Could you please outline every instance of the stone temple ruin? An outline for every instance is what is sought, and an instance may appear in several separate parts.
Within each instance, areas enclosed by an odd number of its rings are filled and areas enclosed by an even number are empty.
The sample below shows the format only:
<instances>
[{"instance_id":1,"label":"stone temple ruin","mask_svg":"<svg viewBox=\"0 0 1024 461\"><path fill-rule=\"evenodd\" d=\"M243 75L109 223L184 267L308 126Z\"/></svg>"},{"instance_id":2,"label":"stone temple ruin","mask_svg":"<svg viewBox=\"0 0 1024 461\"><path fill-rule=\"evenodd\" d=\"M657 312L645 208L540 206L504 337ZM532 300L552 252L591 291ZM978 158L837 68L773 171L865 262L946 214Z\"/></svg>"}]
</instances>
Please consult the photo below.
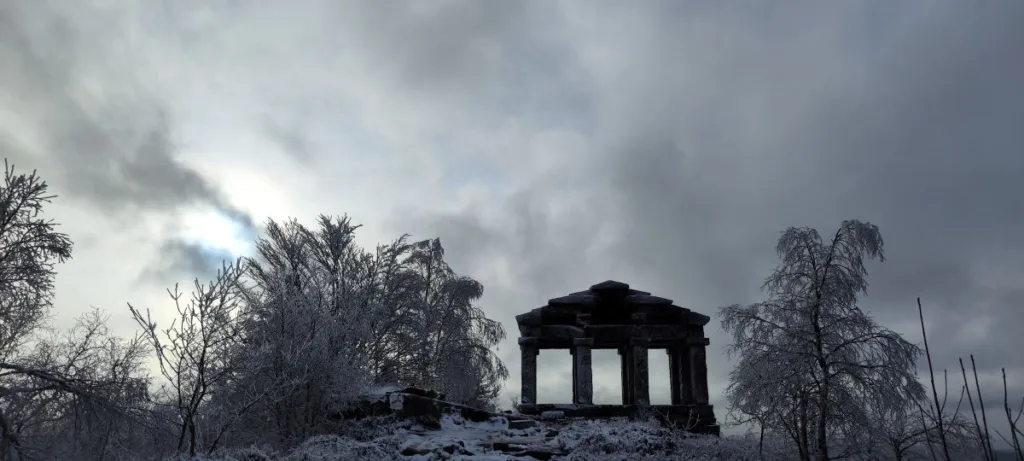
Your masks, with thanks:
<instances>
[{"instance_id":1,"label":"stone temple ruin","mask_svg":"<svg viewBox=\"0 0 1024 461\"><path fill-rule=\"evenodd\" d=\"M527 415L561 414L566 417L609 418L650 414L699 433L719 434L719 429L709 398L707 375L706 350L710 340L704 336L703 327L710 321L709 317L675 305L670 300L632 289L626 283L607 281L593 286L588 290L549 300L546 305L516 317L521 336L519 340L522 356L522 380L520 412ZM537 402L537 356L540 349L568 349L573 357L573 404L541 404ZM593 349L617 349L621 358L622 405L593 405L593 383L591 354ZM649 397L648 349L665 349L669 360L671 405L651 405Z\"/></svg>"}]
</instances>

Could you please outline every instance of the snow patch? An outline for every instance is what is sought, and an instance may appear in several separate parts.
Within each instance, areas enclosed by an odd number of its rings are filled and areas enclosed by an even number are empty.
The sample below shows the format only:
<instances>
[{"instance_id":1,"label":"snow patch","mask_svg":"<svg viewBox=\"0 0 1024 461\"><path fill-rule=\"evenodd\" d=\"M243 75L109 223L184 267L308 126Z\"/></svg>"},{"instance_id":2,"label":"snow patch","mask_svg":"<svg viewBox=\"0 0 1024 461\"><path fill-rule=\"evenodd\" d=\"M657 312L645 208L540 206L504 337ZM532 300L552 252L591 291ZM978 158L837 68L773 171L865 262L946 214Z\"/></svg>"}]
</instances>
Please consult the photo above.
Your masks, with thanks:
<instances>
[{"instance_id":1,"label":"snow patch","mask_svg":"<svg viewBox=\"0 0 1024 461\"><path fill-rule=\"evenodd\" d=\"M391 393L397 392L402 389L396 385L383 385L375 388L366 393L365 398L371 401L380 402L385 401Z\"/></svg>"}]
</instances>

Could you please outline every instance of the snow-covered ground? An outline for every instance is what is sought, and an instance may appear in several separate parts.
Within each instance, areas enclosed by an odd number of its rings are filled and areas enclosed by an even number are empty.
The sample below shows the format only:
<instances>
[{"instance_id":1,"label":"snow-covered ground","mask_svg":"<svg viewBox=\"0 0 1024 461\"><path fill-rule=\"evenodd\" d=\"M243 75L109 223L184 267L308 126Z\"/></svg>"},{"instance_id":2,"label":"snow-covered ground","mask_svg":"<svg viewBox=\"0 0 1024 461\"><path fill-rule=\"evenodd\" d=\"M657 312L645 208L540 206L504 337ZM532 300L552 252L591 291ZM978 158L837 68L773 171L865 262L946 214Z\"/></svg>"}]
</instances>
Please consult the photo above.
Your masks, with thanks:
<instances>
[{"instance_id":1,"label":"snow-covered ground","mask_svg":"<svg viewBox=\"0 0 1024 461\"><path fill-rule=\"evenodd\" d=\"M485 422L470 422L456 415L445 415L438 421L415 422L394 417L374 417L353 421L337 434L314 436L290 451L278 453L256 447L228 452L203 460L208 461L283 461L413 460L417 461L440 460L530 460L541 459L582 461L727 460L758 460L758 443L755 437L721 437L689 435L659 426L656 422L606 421L577 420L540 422L534 427L510 430L507 418L497 417Z\"/></svg>"}]
</instances>

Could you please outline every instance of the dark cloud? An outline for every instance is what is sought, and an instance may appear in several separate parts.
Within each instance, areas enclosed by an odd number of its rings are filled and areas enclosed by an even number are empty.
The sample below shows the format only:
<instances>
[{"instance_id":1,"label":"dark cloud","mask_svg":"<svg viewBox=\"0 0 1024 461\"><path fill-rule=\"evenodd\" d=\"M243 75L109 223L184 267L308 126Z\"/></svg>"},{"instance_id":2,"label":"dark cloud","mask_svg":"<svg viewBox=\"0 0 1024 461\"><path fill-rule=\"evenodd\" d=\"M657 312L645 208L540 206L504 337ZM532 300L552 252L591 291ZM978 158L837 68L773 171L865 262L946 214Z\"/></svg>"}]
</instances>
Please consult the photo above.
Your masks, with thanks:
<instances>
[{"instance_id":1,"label":"dark cloud","mask_svg":"<svg viewBox=\"0 0 1024 461\"><path fill-rule=\"evenodd\" d=\"M360 44L382 74L392 78L396 86L418 92L438 94L455 97L460 93L479 94L471 90L496 83L504 51L517 28L530 13L530 2L460 2L444 1L410 7L402 2L381 1L377 2L342 2L337 5L337 17L349 27L353 27L366 41Z\"/></svg>"},{"instance_id":2,"label":"dark cloud","mask_svg":"<svg viewBox=\"0 0 1024 461\"><path fill-rule=\"evenodd\" d=\"M164 243L159 250L159 260L152 267L148 268L141 274L140 279L155 282L160 285L171 286L184 280L191 280L197 278L203 283L213 279L224 263L234 261L235 257L228 251L213 249L203 245L172 240Z\"/></svg>"},{"instance_id":3,"label":"dark cloud","mask_svg":"<svg viewBox=\"0 0 1024 461\"><path fill-rule=\"evenodd\" d=\"M116 136L111 133L117 126L105 127L101 124L132 123L133 114L115 114L107 113L96 116L82 115L60 124L50 150L65 172L63 187L78 198L85 199L98 206L116 210L131 208L169 210L192 203L219 203L221 199L215 187L195 171L181 163L175 156L175 148L170 137L168 122L162 117L150 127L125 136ZM136 134L140 137L135 143L131 140Z\"/></svg>"},{"instance_id":4,"label":"dark cloud","mask_svg":"<svg viewBox=\"0 0 1024 461\"><path fill-rule=\"evenodd\" d=\"M870 23L874 32L892 39L861 48L855 43L847 50L824 46L808 48L809 34L751 36L744 46L769 57L801 51L796 67L767 67L738 76L726 66L709 70L728 74L744 95L781 109L775 117L717 126L722 136L697 131L686 123L647 124L644 116L621 148L608 151L611 174L624 199L622 219L638 224L620 246L620 258L641 260L653 268L653 284L681 284L706 306L757 300L749 293L776 263L771 250L778 232L790 225L811 225L827 233L849 217L878 223L888 243L890 260L885 264L872 266L872 288L864 302L881 320L897 324L915 318L914 297L930 299L939 361L950 367L970 346L955 339L971 318L988 318L985 341L973 344L977 351L1022 371L1024 362L1014 351L1024 347L1015 331L1022 318L1014 309L992 307L1020 305L1019 292L1011 281L1024 274L1018 237L1024 232L1024 188L1019 179L1024 172L1024 133L1017 128L1024 117L1024 62L1014 58L1024 40L1024 7L1004 3L1002 8L941 9L919 18L915 8L899 13L915 25L899 33L889 28L908 26L904 21ZM735 119L733 99L721 93L721 104L701 114L711 120ZM662 106L655 116L668 121L693 119L680 100ZM832 82L836 53L852 52L839 73L854 77ZM651 60L683 62L687 57L659 49ZM697 266L696 280L677 280L676 273ZM664 138L681 139L682 151L663 145ZM765 76L787 77L799 86L764 80ZM659 81L684 80L685 74L661 74ZM788 100L802 104L799 111L786 107ZM819 93L817 100L807 100L808 91ZM786 24L791 16L770 17ZM905 331L914 340L920 339L915 331Z\"/></svg>"},{"instance_id":5,"label":"dark cloud","mask_svg":"<svg viewBox=\"0 0 1024 461\"><path fill-rule=\"evenodd\" d=\"M881 321L918 340L915 297L923 297L936 366L956 371L958 358L974 352L987 394L999 395L999 367L1007 367L1019 396L1024 369L1020 281L1024 276L1024 185L1024 92L1023 88L1024 4L1012 1L937 5L801 1L737 7L721 2L568 3L520 2L436 2L403 9L390 2L310 3L310 18L291 6L272 8L207 2L217 20L178 33L209 70L259 77L292 68L279 79L260 80L251 86L268 93L281 86L303 86L306 91L270 96L253 107L302 107L302 114L278 113L257 130L300 161L315 162L309 115L346 99L319 88L340 79L370 95L352 106L419 134L394 141L397 146L453 147L460 156L431 159L432 167L476 154L508 170L495 190L517 183L520 190L501 202L483 198L459 212L434 213L434 203L416 203L420 213L395 216L390 230L441 239L456 270L480 278L487 288L482 304L511 331L499 354L518 370L513 315L543 304L545 300L608 279L621 280L712 316L721 305L758 301L760 283L776 264L775 239L788 226L813 226L826 234L851 217L878 223L886 240L888 263L870 265L871 287L862 304ZM39 127L48 161L61 171L60 185L77 199L106 210L177 210L184 204L209 204L253 229L251 218L229 206L213 183L180 161L175 144L174 119L163 100L118 66L110 25L81 11L72 17L55 2L12 0L0 4L0 102ZM170 271L208 271L205 249L172 241L164 246ZM727 339L714 320L710 325L712 389L722 389L731 365L720 351ZM572 130L588 152L567 152L527 137L556 129ZM378 126L347 113L336 131L378 130ZM8 129L0 147L19 152L34 144ZM564 372L554 370L545 389L568 398ZM164 15L184 24L195 8L180 5ZM614 376L615 361L599 362L601 376ZM105 84L98 96L83 90L95 80ZM382 175L382 188L404 187ZM274 33L303 39L274 41ZM329 133L333 119L315 127ZM323 28L339 34L303 33Z\"/></svg>"},{"instance_id":6,"label":"dark cloud","mask_svg":"<svg viewBox=\"0 0 1024 461\"><path fill-rule=\"evenodd\" d=\"M522 304L584 288L589 283L617 277L712 316L720 305L758 301L760 282L778 262L773 250L778 233L789 226L812 226L829 233L847 218L878 223L887 242L889 262L870 265L872 286L862 304L880 320L918 342L915 297L924 296L937 367L955 370L957 357L975 352L981 374L994 376L1003 365L1020 380L1024 377L1024 338L1015 332L1022 326L1020 279L1024 274L1024 200L1024 129L1024 60L1018 59L1024 39L1024 4L996 1L980 7L949 4L933 7L903 5L881 12L867 4L804 4L800 2L757 9L672 5L673 11L636 8L615 18L644 26L579 38L583 48L593 38L604 54L594 67L589 91L603 99L587 117L598 118L595 153L577 169L586 171L590 181L573 184L573 194L603 196L581 216L522 213L518 204L553 200L570 193L567 187L530 186L505 206L511 228L526 230L522 243L499 229L485 245L478 228L454 222L474 222L472 215L425 224L449 243L452 255L463 253L463 234L471 252L486 246L477 268L499 259L508 263L521 290L488 295L484 302L520 312L535 306ZM708 328L713 342L712 385L721 389L729 366L719 348L728 341L714 321ZM594 226L613 221L620 237L606 252L592 255ZM612 22L603 16L593 29Z\"/></svg>"},{"instance_id":7,"label":"dark cloud","mask_svg":"<svg viewBox=\"0 0 1024 461\"><path fill-rule=\"evenodd\" d=\"M22 55L24 65L9 67L16 72L14 78L32 82L38 88L24 87L21 96L27 100L26 105L45 108L40 116L46 122L39 125L47 131L42 137L47 140L43 154L62 172L61 187L77 197L104 208L116 210L133 207L169 209L194 201L222 202L215 187L195 171L180 162L172 136L170 121L157 100L141 95L119 97L86 103L69 88L75 80L75 70L62 60L38 54L34 47L12 46L17 40L6 41L7 51ZM19 32L17 26L6 30L5 34L15 35Z\"/></svg>"}]
</instances>

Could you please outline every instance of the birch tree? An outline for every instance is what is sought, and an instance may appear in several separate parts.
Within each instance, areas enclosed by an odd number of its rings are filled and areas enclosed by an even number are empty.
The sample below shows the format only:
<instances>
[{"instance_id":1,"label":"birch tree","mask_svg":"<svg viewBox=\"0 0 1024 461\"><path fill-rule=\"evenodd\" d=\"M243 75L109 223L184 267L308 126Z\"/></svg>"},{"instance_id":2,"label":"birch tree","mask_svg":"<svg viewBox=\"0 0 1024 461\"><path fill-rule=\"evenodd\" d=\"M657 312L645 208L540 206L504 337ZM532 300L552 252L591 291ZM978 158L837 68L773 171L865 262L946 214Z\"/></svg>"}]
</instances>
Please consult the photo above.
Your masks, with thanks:
<instances>
[{"instance_id":1,"label":"birch tree","mask_svg":"<svg viewBox=\"0 0 1024 461\"><path fill-rule=\"evenodd\" d=\"M778 239L776 250L782 262L763 283L764 301L748 305L733 305L719 309L723 328L733 337L728 353L739 356L739 363L732 372L727 394L731 408L741 413L757 417L772 429L788 434L795 444L800 459L827 461L837 456L831 449L830 442L855 435L852 429L843 425L866 424L869 419L863 397L871 395L871 401L894 408L923 396L924 391L915 374L915 362L922 351L897 333L880 326L858 306L858 297L865 294L868 286L865 262L874 259L884 261L883 241L877 226L849 219L825 241L813 228L788 228Z\"/></svg>"},{"instance_id":2,"label":"birch tree","mask_svg":"<svg viewBox=\"0 0 1024 461\"><path fill-rule=\"evenodd\" d=\"M443 260L444 250L439 239L429 239L414 244L407 261L417 280L422 297L422 304L417 316L420 346L413 356L412 369L418 370L417 378L423 385L443 390L454 400L482 406L490 406L500 390L500 384L508 375L507 370L490 349L505 338L505 332L500 323L487 318L482 309L472 303L483 296L483 285L471 278L460 276Z\"/></svg>"}]
</instances>

